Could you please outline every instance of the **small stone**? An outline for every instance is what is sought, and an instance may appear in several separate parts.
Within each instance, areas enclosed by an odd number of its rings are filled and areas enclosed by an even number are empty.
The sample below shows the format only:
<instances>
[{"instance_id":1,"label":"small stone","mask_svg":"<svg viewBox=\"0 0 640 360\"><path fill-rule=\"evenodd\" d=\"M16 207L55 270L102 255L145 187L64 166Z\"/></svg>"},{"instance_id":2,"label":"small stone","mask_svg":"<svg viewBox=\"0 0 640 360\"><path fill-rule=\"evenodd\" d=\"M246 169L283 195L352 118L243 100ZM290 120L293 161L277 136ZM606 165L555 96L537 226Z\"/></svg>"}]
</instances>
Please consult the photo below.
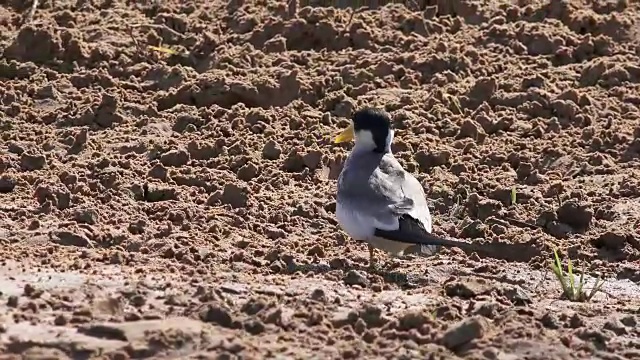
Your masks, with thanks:
<instances>
[{"instance_id":1,"label":"small stone","mask_svg":"<svg viewBox=\"0 0 640 360\"><path fill-rule=\"evenodd\" d=\"M59 326L63 326L69 323L69 321L68 317L64 314L58 314L54 319L54 325Z\"/></svg>"},{"instance_id":2,"label":"small stone","mask_svg":"<svg viewBox=\"0 0 640 360\"><path fill-rule=\"evenodd\" d=\"M76 234L72 232L62 230L64 231L58 231L53 234L54 236L53 240L57 243L64 246L90 247L94 247L92 241L85 236L80 234Z\"/></svg>"},{"instance_id":3,"label":"small stone","mask_svg":"<svg viewBox=\"0 0 640 360\"><path fill-rule=\"evenodd\" d=\"M487 230L487 226L483 224L480 220L474 220L463 228L460 234L460 237L465 238L483 238L485 235Z\"/></svg>"},{"instance_id":4,"label":"small stone","mask_svg":"<svg viewBox=\"0 0 640 360\"><path fill-rule=\"evenodd\" d=\"M622 250L625 246L627 242L627 235L623 234L618 231L608 231L593 240L591 244L597 248L604 248L610 250Z\"/></svg>"},{"instance_id":5,"label":"small stone","mask_svg":"<svg viewBox=\"0 0 640 360\"><path fill-rule=\"evenodd\" d=\"M323 246L319 244L316 244L308 250L307 255L312 256L316 256L320 258L324 258L325 257L325 253L324 248Z\"/></svg>"},{"instance_id":6,"label":"small stone","mask_svg":"<svg viewBox=\"0 0 640 360\"><path fill-rule=\"evenodd\" d=\"M244 325L245 330L252 335L258 335L264 332L266 329L265 325L260 320L254 319L252 319L245 322Z\"/></svg>"},{"instance_id":7,"label":"small stone","mask_svg":"<svg viewBox=\"0 0 640 360\"><path fill-rule=\"evenodd\" d=\"M318 150L312 150L303 156L303 161L304 163L309 169L314 170L319 166L322 158L322 152Z\"/></svg>"},{"instance_id":8,"label":"small stone","mask_svg":"<svg viewBox=\"0 0 640 360\"><path fill-rule=\"evenodd\" d=\"M231 328L233 323L233 320L229 311L226 309L218 305L213 303L209 303L202 306L199 312L199 316L202 321L210 323L214 323L224 327Z\"/></svg>"},{"instance_id":9,"label":"small stone","mask_svg":"<svg viewBox=\"0 0 640 360\"><path fill-rule=\"evenodd\" d=\"M12 192L15 188L16 187L16 183L15 179L5 175L3 175L0 179L0 193L8 193Z\"/></svg>"},{"instance_id":10,"label":"small stone","mask_svg":"<svg viewBox=\"0 0 640 360\"><path fill-rule=\"evenodd\" d=\"M29 297L31 297L36 291L35 287L34 286L30 284L26 284L24 287L23 292L24 296Z\"/></svg>"},{"instance_id":11,"label":"small stone","mask_svg":"<svg viewBox=\"0 0 640 360\"><path fill-rule=\"evenodd\" d=\"M176 189L171 187L158 184L145 184L143 191L144 199L149 202L156 202L172 200L176 200L178 197L178 193Z\"/></svg>"},{"instance_id":12,"label":"small stone","mask_svg":"<svg viewBox=\"0 0 640 360\"><path fill-rule=\"evenodd\" d=\"M175 149L177 150L172 150L165 153L160 157L160 162L166 166L179 167L187 165L190 160L189 152L183 149Z\"/></svg>"},{"instance_id":13,"label":"small stone","mask_svg":"<svg viewBox=\"0 0 640 360\"><path fill-rule=\"evenodd\" d=\"M252 163L248 163L239 168L237 174L238 178L244 181L249 181L256 177L258 175L258 171L259 171L258 167Z\"/></svg>"},{"instance_id":14,"label":"small stone","mask_svg":"<svg viewBox=\"0 0 640 360\"><path fill-rule=\"evenodd\" d=\"M293 149L287 156L283 164L283 169L288 172L299 172L303 170L305 166L303 155L299 154L297 150Z\"/></svg>"},{"instance_id":15,"label":"small stone","mask_svg":"<svg viewBox=\"0 0 640 360\"><path fill-rule=\"evenodd\" d=\"M7 306L12 308L16 308L18 306L19 300L18 296L12 295L8 297L7 302Z\"/></svg>"},{"instance_id":16,"label":"small stone","mask_svg":"<svg viewBox=\"0 0 640 360\"><path fill-rule=\"evenodd\" d=\"M359 285L364 287L368 286L369 282L365 275L360 272L356 270L349 270L345 276L343 280L345 284L350 285Z\"/></svg>"},{"instance_id":17,"label":"small stone","mask_svg":"<svg viewBox=\"0 0 640 360\"><path fill-rule=\"evenodd\" d=\"M628 331L625 327L623 323L617 319L610 319L604 324L603 328L612 332L619 336L627 335Z\"/></svg>"},{"instance_id":18,"label":"small stone","mask_svg":"<svg viewBox=\"0 0 640 360\"><path fill-rule=\"evenodd\" d=\"M441 340L443 345L449 349L453 350L476 339L482 338L487 331L488 323L485 318L476 315L470 318L463 320L452 326L446 331Z\"/></svg>"},{"instance_id":19,"label":"small stone","mask_svg":"<svg viewBox=\"0 0 640 360\"><path fill-rule=\"evenodd\" d=\"M326 302L327 300L327 298L324 290L319 288L314 290L313 291L310 297L314 300L317 301L322 302Z\"/></svg>"},{"instance_id":20,"label":"small stone","mask_svg":"<svg viewBox=\"0 0 640 360\"><path fill-rule=\"evenodd\" d=\"M266 143L264 147L263 146L262 154L265 159L272 160L276 160L280 158L282 151L281 149L275 141L271 140Z\"/></svg>"},{"instance_id":21,"label":"small stone","mask_svg":"<svg viewBox=\"0 0 640 360\"><path fill-rule=\"evenodd\" d=\"M491 289L487 285L471 280L466 281L457 281L446 284L444 288L446 295L452 297L456 296L465 299L470 299L482 294L489 292Z\"/></svg>"},{"instance_id":22,"label":"small stone","mask_svg":"<svg viewBox=\"0 0 640 360\"><path fill-rule=\"evenodd\" d=\"M99 215L96 209L89 208L82 208L74 211L73 216L74 220L79 223L83 223L93 225L99 222Z\"/></svg>"},{"instance_id":23,"label":"small stone","mask_svg":"<svg viewBox=\"0 0 640 360\"><path fill-rule=\"evenodd\" d=\"M22 154L20 161L20 165L23 170L28 171L41 170L46 164L46 158L42 155L31 154L27 152Z\"/></svg>"},{"instance_id":24,"label":"small stone","mask_svg":"<svg viewBox=\"0 0 640 360\"><path fill-rule=\"evenodd\" d=\"M235 184L228 183L224 187L221 197L222 203L226 204L231 205L232 208L242 208L246 207L248 200L248 194L247 196L248 189L244 187L241 187Z\"/></svg>"},{"instance_id":25,"label":"small stone","mask_svg":"<svg viewBox=\"0 0 640 360\"><path fill-rule=\"evenodd\" d=\"M586 204L582 204L575 200L568 200L562 204L562 205L557 211L557 216L559 221L568 225L578 230L583 231L589 229L594 212Z\"/></svg>"}]
</instances>

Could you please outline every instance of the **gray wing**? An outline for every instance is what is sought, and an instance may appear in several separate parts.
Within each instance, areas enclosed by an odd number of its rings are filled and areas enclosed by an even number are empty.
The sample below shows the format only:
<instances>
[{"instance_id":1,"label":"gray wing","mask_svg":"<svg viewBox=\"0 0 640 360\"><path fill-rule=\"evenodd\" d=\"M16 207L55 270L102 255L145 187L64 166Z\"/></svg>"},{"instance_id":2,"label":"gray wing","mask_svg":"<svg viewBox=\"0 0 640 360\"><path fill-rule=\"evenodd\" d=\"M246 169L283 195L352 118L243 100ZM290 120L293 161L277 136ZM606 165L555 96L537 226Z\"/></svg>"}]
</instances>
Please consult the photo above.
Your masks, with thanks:
<instances>
[{"instance_id":1,"label":"gray wing","mask_svg":"<svg viewBox=\"0 0 640 360\"><path fill-rule=\"evenodd\" d=\"M396 241L420 245L436 245L431 234L431 218L421 185L412 175L406 172L391 154L383 155L372 154L359 157L357 161L357 166L346 166L340 178L338 188L338 197L348 202L360 216L366 216L375 228L375 235L381 237ZM436 250L431 248L426 250L432 252Z\"/></svg>"},{"instance_id":2,"label":"gray wing","mask_svg":"<svg viewBox=\"0 0 640 360\"><path fill-rule=\"evenodd\" d=\"M338 201L348 203L350 208L359 216L368 219L366 220L377 228L392 230L399 228L398 219L399 215L410 212L414 205L414 201L410 198L405 196L402 187L404 172L395 159L387 159L380 154L370 153L368 154L359 154L357 158L348 159L340 176L338 184Z\"/></svg>"}]
</instances>

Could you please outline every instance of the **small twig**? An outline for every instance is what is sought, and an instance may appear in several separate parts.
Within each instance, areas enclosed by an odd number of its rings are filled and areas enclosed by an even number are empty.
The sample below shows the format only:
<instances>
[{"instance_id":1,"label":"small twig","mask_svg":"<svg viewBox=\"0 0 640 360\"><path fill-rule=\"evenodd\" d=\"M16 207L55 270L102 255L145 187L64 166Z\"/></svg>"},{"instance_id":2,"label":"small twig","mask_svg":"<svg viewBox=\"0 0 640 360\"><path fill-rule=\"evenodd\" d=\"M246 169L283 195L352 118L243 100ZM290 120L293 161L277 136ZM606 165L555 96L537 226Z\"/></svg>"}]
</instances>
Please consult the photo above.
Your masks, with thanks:
<instances>
[{"instance_id":1,"label":"small twig","mask_svg":"<svg viewBox=\"0 0 640 360\"><path fill-rule=\"evenodd\" d=\"M504 221L505 220L513 225L521 226L522 227L526 227L532 229L541 229L541 227L537 225L518 220L510 217L504 217Z\"/></svg>"},{"instance_id":2,"label":"small twig","mask_svg":"<svg viewBox=\"0 0 640 360\"><path fill-rule=\"evenodd\" d=\"M143 52L143 50L139 43L133 34L133 30L131 26L132 25L127 25L127 29L130 36L135 46L138 50L138 51Z\"/></svg>"},{"instance_id":3,"label":"small twig","mask_svg":"<svg viewBox=\"0 0 640 360\"><path fill-rule=\"evenodd\" d=\"M131 28L135 28L144 27L156 29L165 30L169 32L182 40L185 36L182 34L172 29L165 25L161 24L132 24L128 25Z\"/></svg>"},{"instance_id":4,"label":"small twig","mask_svg":"<svg viewBox=\"0 0 640 360\"><path fill-rule=\"evenodd\" d=\"M140 56L141 56L149 61L154 62L148 55L144 48L143 48L135 37L133 33L133 29L131 25L127 25L127 30Z\"/></svg>"},{"instance_id":5,"label":"small twig","mask_svg":"<svg viewBox=\"0 0 640 360\"><path fill-rule=\"evenodd\" d=\"M33 0L30 10L24 22L25 23L30 23L34 16L38 6L39 6L39 0Z\"/></svg>"},{"instance_id":6,"label":"small twig","mask_svg":"<svg viewBox=\"0 0 640 360\"><path fill-rule=\"evenodd\" d=\"M369 9L367 6L363 6L356 9L351 8L351 11L349 19L347 23L343 29L342 30L339 37L342 37L348 30L351 24L356 13L359 13L365 11Z\"/></svg>"}]
</instances>

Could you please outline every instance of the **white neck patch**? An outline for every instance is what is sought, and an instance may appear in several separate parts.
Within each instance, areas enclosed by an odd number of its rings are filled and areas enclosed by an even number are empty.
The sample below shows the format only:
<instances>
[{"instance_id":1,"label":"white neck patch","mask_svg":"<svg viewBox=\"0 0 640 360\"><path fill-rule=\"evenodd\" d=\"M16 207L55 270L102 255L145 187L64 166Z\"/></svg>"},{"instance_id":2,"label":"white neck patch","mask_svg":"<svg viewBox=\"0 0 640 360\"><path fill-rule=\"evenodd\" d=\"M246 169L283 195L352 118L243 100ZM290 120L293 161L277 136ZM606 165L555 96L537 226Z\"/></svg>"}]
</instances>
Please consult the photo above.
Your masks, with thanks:
<instances>
[{"instance_id":1,"label":"white neck patch","mask_svg":"<svg viewBox=\"0 0 640 360\"><path fill-rule=\"evenodd\" d=\"M355 135L355 143L354 150L361 151L373 151L377 146L373 138L373 134L368 130L358 130ZM391 128L385 140L385 150L390 153L391 151L391 144L393 140L394 136L394 132Z\"/></svg>"}]
</instances>

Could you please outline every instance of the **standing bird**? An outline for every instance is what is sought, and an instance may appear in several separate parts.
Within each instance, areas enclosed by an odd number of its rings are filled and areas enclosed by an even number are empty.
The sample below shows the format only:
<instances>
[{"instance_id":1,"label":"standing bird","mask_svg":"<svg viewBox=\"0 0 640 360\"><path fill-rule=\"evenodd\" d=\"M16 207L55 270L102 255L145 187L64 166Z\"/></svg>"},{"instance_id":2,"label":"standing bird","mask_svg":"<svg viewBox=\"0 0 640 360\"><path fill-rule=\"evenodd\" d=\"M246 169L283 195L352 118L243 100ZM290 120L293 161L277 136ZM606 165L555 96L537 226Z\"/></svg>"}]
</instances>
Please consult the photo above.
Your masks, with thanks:
<instances>
[{"instance_id":1,"label":"standing bird","mask_svg":"<svg viewBox=\"0 0 640 360\"><path fill-rule=\"evenodd\" d=\"M355 240L365 241L368 245L370 255L369 266L372 270L376 266L375 249L380 249L395 256L401 256L408 247L420 245L421 254L435 254L442 245L449 246L457 246L457 242L438 238L430 234L432 230L432 221L422 186L414 176L405 171L393 155L390 148L394 135L389 114L382 110L374 108L365 108L355 112L352 118L352 124L335 138L334 142L339 143L354 140L355 144L344 165L338 179L337 188L336 211L337 220L345 232Z\"/></svg>"}]
</instances>

